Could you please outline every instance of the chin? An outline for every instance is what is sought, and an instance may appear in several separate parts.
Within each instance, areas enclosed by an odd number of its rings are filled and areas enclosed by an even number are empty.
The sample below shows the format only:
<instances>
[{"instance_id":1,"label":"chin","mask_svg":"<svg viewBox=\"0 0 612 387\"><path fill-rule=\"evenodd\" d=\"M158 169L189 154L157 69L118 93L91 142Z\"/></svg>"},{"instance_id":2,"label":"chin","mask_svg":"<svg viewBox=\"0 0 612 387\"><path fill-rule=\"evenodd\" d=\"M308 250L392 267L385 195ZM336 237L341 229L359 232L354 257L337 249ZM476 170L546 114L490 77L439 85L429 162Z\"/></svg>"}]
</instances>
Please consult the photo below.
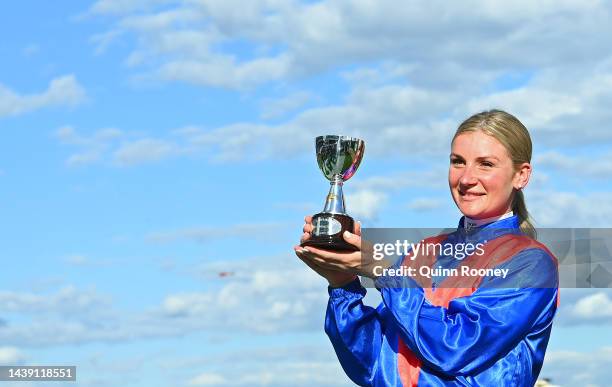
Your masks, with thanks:
<instances>
[{"instance_id":1,"label":"chin","mask_svg":"<svg viewBox=\"0 0 612 387\"><path fill-rule=\"evenodd\" d=\"M459 206L459 209L463 215L473 219L482 219L494 216L495 215L488 215L491 213L482 208L478 208L481 206L472 206L463 204Z\"/></svg>"},{"instance_id":2,"label":"chin","mask_svg":"<svg viewBox=\"0 0 612 387\"><path fill-rule=\"evenodd\" d=\"M466 203L456 202L457 206L460 212L464 215L468 217L473 219L477 219L482 216L483 210L480 206L475 206L471 203Z\"/></svg>"}]
</instances>

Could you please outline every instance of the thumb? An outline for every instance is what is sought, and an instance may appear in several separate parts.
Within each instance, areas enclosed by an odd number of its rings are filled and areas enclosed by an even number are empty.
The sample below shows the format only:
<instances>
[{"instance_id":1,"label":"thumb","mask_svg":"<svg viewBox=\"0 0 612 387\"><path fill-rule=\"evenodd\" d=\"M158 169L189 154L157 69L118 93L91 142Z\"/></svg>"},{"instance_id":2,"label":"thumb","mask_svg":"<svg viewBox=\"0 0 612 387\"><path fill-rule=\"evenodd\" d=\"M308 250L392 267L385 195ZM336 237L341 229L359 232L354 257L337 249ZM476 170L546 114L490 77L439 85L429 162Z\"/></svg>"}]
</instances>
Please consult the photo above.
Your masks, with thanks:
<instances>
[{"instance_id":1,"label":"thumb","mask_svg":"<svg viewBox=\"0 0 612 387\"><path fill-rule=\"evenodd\" d=\"M361 247L361 237L348 231L344 231L343 236L344 240L352 245L353 245L360 249Z\"/></svg>"}]
</instances>

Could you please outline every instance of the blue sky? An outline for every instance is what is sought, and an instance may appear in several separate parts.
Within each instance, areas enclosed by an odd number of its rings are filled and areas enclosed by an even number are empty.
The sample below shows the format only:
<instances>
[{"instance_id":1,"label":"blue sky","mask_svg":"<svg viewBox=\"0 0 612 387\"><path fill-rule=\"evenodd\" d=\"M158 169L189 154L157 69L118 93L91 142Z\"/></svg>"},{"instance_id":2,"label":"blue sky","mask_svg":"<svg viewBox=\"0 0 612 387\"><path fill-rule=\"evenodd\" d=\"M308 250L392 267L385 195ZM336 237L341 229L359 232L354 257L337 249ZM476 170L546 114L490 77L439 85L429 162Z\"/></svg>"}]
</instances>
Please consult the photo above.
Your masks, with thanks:
<instances>
[{"instance_id":1,"label":"blue sky","mask_svg":"<svg viewBox=\"0 0 612 387\"><path fill-rule=\"evenodd\" d=\"M366 156L357 174L345 186L348 212L369 227L446 227L456 225L459 215L448 193L446 174L450 138L458 123L476 111L500 107L518 116L530 129L534 142L534 175L526 192L528 206L539 227L612 227L612 112L612 59L608 47L611 6L600 1L423 3L267 0L247 2L232 1L102 0L97 2L56 4L27 1L7 3L0 14L0 202L0 256L6 265L0 274L0 364L77 364L79 386L308 385L349 386L322 330L326 293L325 282L302 266L291 252L299 237L303 216L321 211L328 186L315 164L314 136L333 133L361 136L366 142ZM560 385L605 386L611 376L605 365L612 361L612 293L602 289L565 290L542 374Z\"/></svg>"}]
</instances>

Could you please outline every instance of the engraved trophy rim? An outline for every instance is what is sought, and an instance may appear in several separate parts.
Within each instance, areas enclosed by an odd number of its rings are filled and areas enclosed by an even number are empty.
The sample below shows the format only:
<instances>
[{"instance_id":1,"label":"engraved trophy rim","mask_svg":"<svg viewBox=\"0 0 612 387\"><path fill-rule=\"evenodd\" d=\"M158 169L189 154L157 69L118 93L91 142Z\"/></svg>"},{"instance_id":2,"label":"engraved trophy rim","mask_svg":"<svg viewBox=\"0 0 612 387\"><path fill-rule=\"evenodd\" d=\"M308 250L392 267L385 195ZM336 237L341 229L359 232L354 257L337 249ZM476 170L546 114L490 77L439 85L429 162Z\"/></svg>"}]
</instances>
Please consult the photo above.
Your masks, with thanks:
<instances>
[{"instance_id":1,"label":"engraved trophy rim","mask_svg":"<svg viewBox=\"0 0 612 387\"><path fill-rule=\"evenodd\" d=\"M315 137L315 141L320 139L327 138L332 138L345 140L364 141L361 138L348 135L329 134L327 135L320 135Z\"/></svg>"}]
</instances>

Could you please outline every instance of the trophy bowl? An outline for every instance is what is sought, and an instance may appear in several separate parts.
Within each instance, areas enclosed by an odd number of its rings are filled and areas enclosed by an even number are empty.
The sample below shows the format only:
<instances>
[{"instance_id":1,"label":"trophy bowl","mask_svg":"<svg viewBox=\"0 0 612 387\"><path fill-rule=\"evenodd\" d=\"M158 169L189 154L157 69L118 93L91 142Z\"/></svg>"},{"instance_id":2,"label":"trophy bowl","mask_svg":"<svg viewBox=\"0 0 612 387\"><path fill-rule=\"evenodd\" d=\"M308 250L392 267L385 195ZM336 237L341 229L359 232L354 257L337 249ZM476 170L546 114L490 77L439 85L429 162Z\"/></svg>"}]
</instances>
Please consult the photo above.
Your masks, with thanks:
<instances>
[{"instance_id":1,"label":"trophy bowl","mask_svg":"<svg viewBox=\"0 0 612 387\"><path fill-rule=\"evenodd\" d=\"M345 231L354 232L354 220L346 213L345 204L342 188L344 182L352 177L360 165L365 149L365 144L363 140L354 137L334 135L316 136L315 143L317 163L324 176L330 181L331 186L325 202L324 210L311 218L314 228L309 239L303 242L301 246L311 246L331 250L350 250L355 251L359 249L345 241L342 236Z\"/></svg>"}]
</instances>

